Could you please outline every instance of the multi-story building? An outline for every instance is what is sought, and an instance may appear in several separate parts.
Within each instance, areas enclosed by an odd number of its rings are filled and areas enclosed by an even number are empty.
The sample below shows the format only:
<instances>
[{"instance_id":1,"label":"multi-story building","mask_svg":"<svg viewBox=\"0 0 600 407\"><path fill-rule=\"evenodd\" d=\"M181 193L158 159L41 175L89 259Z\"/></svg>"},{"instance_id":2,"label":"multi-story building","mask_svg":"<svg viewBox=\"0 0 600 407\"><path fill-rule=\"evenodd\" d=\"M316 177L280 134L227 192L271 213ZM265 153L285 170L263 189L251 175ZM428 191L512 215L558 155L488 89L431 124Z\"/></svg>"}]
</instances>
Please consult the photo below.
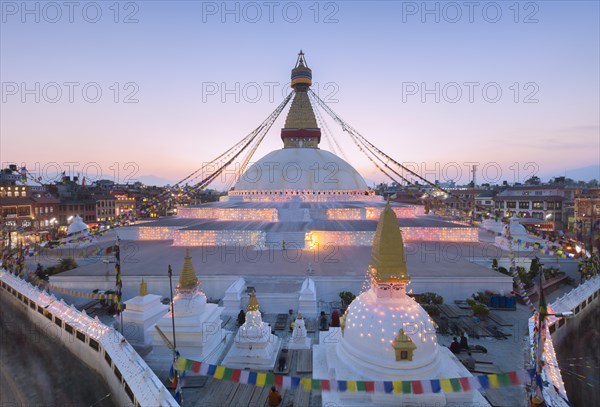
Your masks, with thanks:
<instances>
[{"instance_id":1,"label":"multi-story building","mask_svg":"<svg viewBox=\"0 0 600 407\"><path fill-rule=\"evenodd\" d=\"M94 194L95 205L96 213L96 222L109 222L114 220L116 216L116 198L109 194Z\"/></svg>"},{"instance_id":2,"label":"multi-story building","mask_svg":"<svg viewBox=\"0 0 600 407\"><path fill-rule=\"evenodd\" d=\"M41 193L32 191L31 196L33 215L33 227L41 233L48 233L53 234L57 231L58 225L59 200L47 192Z\"/></svg>"},{"instance_id":3,"label":"multi-story building","mask_svg":"<svg viewBox=\"0 0 600 407\"><path fill-rule=\"evenodd\" d=\"M141 194L129 192L125 190L114 190L110 193L115 199L115 217L123 216L132 219L136 217L136 209L137 201Z\"/></svg>"},{"instance_id":4,"label":"multi-story building","mask_svg":"<svg viewBox=\"0 0 600 407\"><path fill-rule=\"evenodd\" d=\"M533 221L539 221L540 227L547 229L562 229L566 227L567 221L564 210L566 204L572 201L573 190L564 188L564 185L525 185L510 187L498 194L494 199L494 210L496 216L504 217L517 216L523 218L527 218Z\"/></svg>"},{"instance_id":5,"label":"multi-story building","mask_svg":"<svg viewBox=\"0 0 600 407\"><path fill-rule=\"evenodd\" d=\"M475 219L480 220L484 219L485 217L494 213L494 197L498 194L498 190L490 189L481 191L475 198L475 207L474 211L475 215Z\"/></svg>"},{"instance_id":6,"label":"multi-story building","mask_svg":"<svg viewBox=\"0 0 600 407\"><path fill-rule=\"evenodd\" d=\"M8 185L0 185L0 218L3 227L11 229L22 229L32 227L33 213L32 209L33 203L30 197L30 191L28 186Z\"/></svg>"},{"instance_id":7,"label":"multi-story building","mask_svg":"<svg viewBox=\"0 0 600 407\"><path fill-rule=\"evenodd\" d=\"M71 220L77 215L81 217L85 223L89 225L96 222L96 208L95 201L91 198L86 199L82 198L80 199L61 199L59 205L59 216L58 218L60 226L66 228Z\"/></svg>"},{"instance_id":8,"label":"multi-story building","mask_svg":"<svg viewBox=\"0 0 600 407\"><path fill-rule=\"evenodd\" d=\"M582 192L575 197L574 202L574 230L577 234L578 240L586 241L590 240L599 229L600 231L600 188L594 188Z\"/></svg>"},{"instance_id":9,"label":"multi-story building","mask_svg":"<svg viewBox=\"0 0 600 407\"><path fill-rule=\"evenodd\" d=\"M475 207L475 197L482 193L484 189L478 188L455 188L448 191L452 194L444 199L445 212L443 214L447 216L460 217L465 218L473 216L472 212Z\"/></svg>"}]
</instances>

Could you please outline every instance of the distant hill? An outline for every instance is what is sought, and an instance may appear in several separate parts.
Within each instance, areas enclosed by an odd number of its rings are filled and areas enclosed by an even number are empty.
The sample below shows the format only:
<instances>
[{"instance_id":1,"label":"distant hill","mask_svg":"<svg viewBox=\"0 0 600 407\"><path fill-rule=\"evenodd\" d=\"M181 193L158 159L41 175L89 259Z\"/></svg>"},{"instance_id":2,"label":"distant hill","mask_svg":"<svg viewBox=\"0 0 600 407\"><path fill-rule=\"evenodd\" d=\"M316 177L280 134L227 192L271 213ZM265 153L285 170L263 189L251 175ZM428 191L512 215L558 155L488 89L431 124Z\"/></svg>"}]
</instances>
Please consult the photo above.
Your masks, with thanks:
<instances>
[{"instance_id":1,"label":"distant hill","mask_svg":"<svg viewBox=\"0 0 600 407\"><path fill-rule=\"evenodd\" d=\"M566 169L566 171L558 171L541 173L539 176L541 177L543 181L548 181L550 178L558 176L565 176L572 179L576 181L589 181L593 179L600 180L600 164L594 165L572 169Z\"/></svg>"}]
</instances>

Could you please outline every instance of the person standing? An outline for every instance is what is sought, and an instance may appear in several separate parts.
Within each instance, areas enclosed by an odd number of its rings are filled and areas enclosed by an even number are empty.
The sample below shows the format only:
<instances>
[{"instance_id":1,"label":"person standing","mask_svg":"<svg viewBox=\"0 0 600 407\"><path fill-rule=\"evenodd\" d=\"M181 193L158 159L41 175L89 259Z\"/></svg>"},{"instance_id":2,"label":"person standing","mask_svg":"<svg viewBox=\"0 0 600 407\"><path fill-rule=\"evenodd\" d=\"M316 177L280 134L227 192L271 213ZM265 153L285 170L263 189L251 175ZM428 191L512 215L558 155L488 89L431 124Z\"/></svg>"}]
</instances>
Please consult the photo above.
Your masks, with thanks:
<instances>
[{"instance_id":1,"label":"person standing","mask_svg":"<svg viewBox=\"0 0 600 407\"><path fill-rule=\"evenodd\" d=\"M453 337L453 341L449 347L452 353L456 354L460 354L461 349L460 346L459 342L458 342L456 337Z\"/></svg>"},{"instance_id":2,"label":"person standing","mask_svg":"<svg viewBox=\"0 0 600 407\"><path fill-rule=\"evenodd\" d=\"M469 348L467 339L464 332L462 334L461 332L460 343L460 347L461 351L463 349L468 350Z\"/></svg>"},{"instance_id":3,"label":"person standing","mask_svg":"<svg viewBox=\"0 0 600 407\"><path fill-rule=\"evenodd\" d=\"M275 407L279 406L282 400L282 398L280 394L274 386L272 386L268 396L268 403L269 407Z\"/></svg>"}]
</instances>

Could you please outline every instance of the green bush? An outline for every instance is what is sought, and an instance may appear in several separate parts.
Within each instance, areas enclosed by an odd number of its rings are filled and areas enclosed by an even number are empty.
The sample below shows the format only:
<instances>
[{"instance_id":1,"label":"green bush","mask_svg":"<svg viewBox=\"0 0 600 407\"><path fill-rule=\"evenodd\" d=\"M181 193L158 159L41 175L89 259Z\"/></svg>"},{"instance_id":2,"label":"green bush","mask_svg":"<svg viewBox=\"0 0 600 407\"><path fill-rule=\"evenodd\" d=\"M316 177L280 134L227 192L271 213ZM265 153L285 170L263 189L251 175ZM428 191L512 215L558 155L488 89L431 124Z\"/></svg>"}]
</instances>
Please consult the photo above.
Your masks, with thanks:
<instances>
[{"instance_id":1,"label":"green bush","mask_svg":"<svg viewBox=\"0 0 600 407\"><path fill-rule=\"evenodd\" d=\"M499 272L506 275L511 276L512 276L510 272L504 267L500 267L496 270Z\"/></svg>"},{"instance_id":2,"label":"green bush","mask_svg":"<svg viewBox=\"0 0 600 407\"><path fill-rule=\"evenodd\" d=\"M484 304L480 303L476 303L471 306L471 308L474 314L481 317L487 317L489 314L489 308Z\"/></svg>"},{"instance_id":3,"label":"green bush","mask_svg":"<svg viewBox=\"0 0 600 407\"><path fill-rule=\"evenodd\" d=\"M473 297L475 300L475 301L485 304L489 303L491 300L491 293L483 292L477 292L479 293L473 295Z\"/></svg>"},{"instance_id":4,"label":"green bush","mask_svg":"<svg viewBox=\"0 0 600 407\"><path fill-rule=\"evenodd\" d=\"M420 294L418 297L418 302L422 304L434 304L439 305L443 304L443 297L435 293L431 292L425 292L427 293Z\"/></svg>"},{"instance_id":5,"label":"green bush","mask_svg":"<svg viewBox=\"0 0 600 407\"><path fill-rule=\"evenodd\" d=\"M356 297L354 294L348 291L343 291L339 293L339 294L342 304L342 308L347 308L352 302Z\"/></svg>"},{"instance_id":6,"label":"green bush","mask_svg":"<svg viewBox=\"0 0 600 407\"><path fill-rule=\"evenodd\" d=\"M439 315L440 314L440 310L439 309L436 305L430 304L424 304L423 307L430 317L434 317Z\"/></svg>"}]
</instances>

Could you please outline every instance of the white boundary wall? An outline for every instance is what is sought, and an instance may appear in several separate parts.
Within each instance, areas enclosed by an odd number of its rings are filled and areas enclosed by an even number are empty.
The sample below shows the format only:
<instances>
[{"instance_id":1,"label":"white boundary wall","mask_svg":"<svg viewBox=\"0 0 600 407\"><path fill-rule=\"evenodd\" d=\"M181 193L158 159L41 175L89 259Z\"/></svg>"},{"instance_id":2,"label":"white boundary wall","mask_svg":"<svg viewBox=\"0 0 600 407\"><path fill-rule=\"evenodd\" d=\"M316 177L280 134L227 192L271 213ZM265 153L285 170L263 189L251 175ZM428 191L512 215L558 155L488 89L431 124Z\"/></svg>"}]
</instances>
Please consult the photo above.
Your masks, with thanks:
<instances>
[{"instance_id":1,"label":"white boundary wall","mask_svg":"<svg viewBox=\"0 0 600 407\"><path fill-rule=\"evenodd\" d=\"M113 400L118 406L153 407L159 406L176 407L177 403L155 374L120 333L81 312L32 285L0 269L0 293L17 307L27 313L30 318L45 334L60 341L79 359L102 376L110 389Z\"/></svg>"}]
</instances>

